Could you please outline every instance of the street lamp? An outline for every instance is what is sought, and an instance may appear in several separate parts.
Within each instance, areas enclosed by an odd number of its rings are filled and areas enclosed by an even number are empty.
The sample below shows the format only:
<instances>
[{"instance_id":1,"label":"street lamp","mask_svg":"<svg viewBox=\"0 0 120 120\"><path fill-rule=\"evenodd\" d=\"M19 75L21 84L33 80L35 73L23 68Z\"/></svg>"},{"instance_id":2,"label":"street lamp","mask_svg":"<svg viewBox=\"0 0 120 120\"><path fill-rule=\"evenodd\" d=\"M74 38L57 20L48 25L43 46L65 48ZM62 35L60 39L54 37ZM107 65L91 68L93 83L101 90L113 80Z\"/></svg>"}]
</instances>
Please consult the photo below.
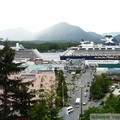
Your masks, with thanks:
<instances>
[{"instance_id":1,"label":"street lamp","mask_svg":"<svg viewBox=\"0 0 120 120\"><path fill-rule=\"evenodd\" d=\"M62 96L63 106L64 108L64 81L62 84Z\"/></svg>"},{"instance_id":2,"label":"street lamp","mask_svg":"<svg viewBox=\"0 0 120 120\"><path fill-rule=\"evenodd\" d=\"M80 109L80 113L79 118L82 117L82 90L84 87L84 85L80 85L81 91L81 100Z\"/></svg>"}]
</instances>

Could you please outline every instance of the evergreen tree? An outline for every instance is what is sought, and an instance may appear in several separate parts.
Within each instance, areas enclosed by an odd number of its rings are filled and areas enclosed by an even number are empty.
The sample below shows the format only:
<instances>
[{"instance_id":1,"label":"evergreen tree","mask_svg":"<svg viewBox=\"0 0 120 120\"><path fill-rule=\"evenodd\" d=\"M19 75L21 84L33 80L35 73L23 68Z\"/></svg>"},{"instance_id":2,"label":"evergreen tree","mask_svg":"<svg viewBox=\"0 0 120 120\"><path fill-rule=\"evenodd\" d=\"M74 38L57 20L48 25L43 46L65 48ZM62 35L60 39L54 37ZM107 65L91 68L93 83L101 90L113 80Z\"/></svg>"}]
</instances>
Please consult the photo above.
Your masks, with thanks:
<instances>
[{"instance_id":1,"label":"evergreen tree","mask_svg":"<svg viewBox=\"0 0 120 120\"><path fill-rule=\"evenodd\" d=\"M0 92L0 120L8 120L11 115L18 111L20 115L26 115L28 110L28 105L30 101L30 94L28 93L28 89L26 85L29 85L30 83L31 82L26 83L22 82L22 79L16 78L14 79L10 78L10 75L15 74L17 74L26 68L27 67L22 67L22 63L15 63L13 62L15 57L15 51L9 46L9 42L6 40L4 43L4 47L1 51L0 49Z\"/></svg>"},{"instance_id":2,"label":"evergreen tree","mask_svg":"<svg viewBox=\"0 0 120 120\"><path fill-rule=\"evenodd\" d=\"M59 73L58 82L56 91L57 93L57 95L60 101L59 100L60 104L59 102L60 107L63 106L64 103L62 102L67 102L68 101L68 97L67 90L68 92L67 85L65 79L64 74L62 70L60 70Z\"/></svg>"}]
</instances>

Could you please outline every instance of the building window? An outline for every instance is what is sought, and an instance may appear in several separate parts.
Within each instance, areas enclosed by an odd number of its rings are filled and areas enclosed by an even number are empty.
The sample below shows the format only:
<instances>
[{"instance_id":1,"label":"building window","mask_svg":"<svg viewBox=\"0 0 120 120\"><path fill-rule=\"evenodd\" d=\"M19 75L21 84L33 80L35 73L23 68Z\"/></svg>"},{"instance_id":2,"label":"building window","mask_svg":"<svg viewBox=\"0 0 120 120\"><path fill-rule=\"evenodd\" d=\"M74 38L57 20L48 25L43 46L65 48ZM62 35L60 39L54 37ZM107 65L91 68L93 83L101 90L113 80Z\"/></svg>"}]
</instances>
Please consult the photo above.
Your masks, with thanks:
<instances>
[{"instance_id":1,"label":"building window","mask_svg":"<svg viewBox=\"0 0 120 120\"><path fill-rule=\"evenodd\" d=\"M44 92L44 89L40 89L40 92Z\"/></svg>"},{"instance_id":2,"label":"building window","mask_svg":"<svg viewBox=\"0 0 120 120\"><path fill-rule=\"evenodd\" d=\"M35 92L35 89L31 89L30 92L33 93Z\"/></svg>"},{"instance_id":3,"label":"building window","mask_svg":"<svg viewBox=\"0 0 120 120\"><path fill-rule=\"evenodd\" d=\"M40 94L39 97L44 97L44 95L42 94Z\"/></svg>"}]
</instances>

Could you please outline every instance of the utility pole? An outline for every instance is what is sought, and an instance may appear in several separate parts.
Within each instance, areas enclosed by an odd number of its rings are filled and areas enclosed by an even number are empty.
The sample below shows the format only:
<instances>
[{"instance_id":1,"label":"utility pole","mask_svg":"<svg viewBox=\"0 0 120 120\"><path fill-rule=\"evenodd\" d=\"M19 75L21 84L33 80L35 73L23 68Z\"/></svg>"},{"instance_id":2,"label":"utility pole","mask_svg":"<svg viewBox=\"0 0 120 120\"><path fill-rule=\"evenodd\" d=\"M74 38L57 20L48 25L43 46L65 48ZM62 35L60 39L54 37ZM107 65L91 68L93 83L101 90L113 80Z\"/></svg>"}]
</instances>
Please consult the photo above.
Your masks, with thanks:
<instances>
[{"instance_id":1,"label":"utility pole","mask_svg":"<svg viewBox=\"0 0 120 120\"><path fill-rule=\"evenodd\" d=\"M62 84L62 94L63 106L64 108L64 81Z\"/></svg>"},{"instance_id":2,"label":"utility pole","mask_svg":"<svg viewBox=\"0 0 120 120\"><path fill-rule=\"evenodd\" d=\"M82 119L82 110L83 112L82 107L82 90L84 87L84 85L80 85L81 91L81 101L80 108L80 112L79 119L81 117Z\"/></svg>"}]
</instances>

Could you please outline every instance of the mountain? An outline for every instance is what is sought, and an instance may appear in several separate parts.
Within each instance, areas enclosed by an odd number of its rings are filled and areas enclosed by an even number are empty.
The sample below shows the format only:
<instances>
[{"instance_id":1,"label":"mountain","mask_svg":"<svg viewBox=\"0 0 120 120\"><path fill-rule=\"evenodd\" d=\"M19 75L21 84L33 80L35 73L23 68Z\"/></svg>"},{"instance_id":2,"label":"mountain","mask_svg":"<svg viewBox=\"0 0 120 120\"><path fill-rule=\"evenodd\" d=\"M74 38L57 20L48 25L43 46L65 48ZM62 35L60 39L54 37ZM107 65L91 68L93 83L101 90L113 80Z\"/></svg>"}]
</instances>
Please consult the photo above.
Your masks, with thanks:
<instances>
[{"instance_id":1,"label":"mountain","mask_svg":"<svg viewBox=\"0 0 120 120\"><path fill-rule=\"evenodd\" d=\"M69 24L64 22L60 22L62 23L59 23L44 30L39 32L36 34L36 38L34 39L38 40L51 41L55 40L53 41L57 40L55 41L72 41L70 42L75 41L80 41L81 39L88 40L94 40L92 41L96 40L97 37L97 33L95 37L95 35L92 35L88 33L79 27L72 25ZM98 35L99 39L100 37L100 35ZM102 36L101 37L102 39Z\"/></svg>"},{"instance_id":2,"label":"mountain","mask_svg":"<svg viewBox=\"0 0 120 120\"><path fill-rule=\"evenodd\" d=\"M32 37L33 35L33 33L21 27L18 28L13 29L9 29L2 31L0 31L0 38L7 39L12 41L13 40L17 40L15 41L19 40L17 41L26 40Z\"/></svg>"},{"instance_id":3,"label":"mountain","mask_svg":"<svg viewBox=\"0 0 120 120\"><path fill-rule=\"evenodd\" d=\"M92 38L93 36L96 41L104 38L103 36L94 32L87 32L92 36Z\"/></svg>"},{"instance_id":4,"label":"mountain","mask_svg":"<svg viewBox=\"0 0 120 120\"><path fill-rule=\"evenodd\" d=\"M89 41L99 42L103 37L103 36L93 32L87 32L85 31L81 28L77 26L72 25L65 22L61 22L59 23L54 25L50 27L36 33L33 33L23 28L10 29L2 31L0 31L0 38L7 39L13 41L30 41L39 43L42 42L47 42L45 41L50 42L48 41L53 42L51 41L58 42L78 42L82 39Z\"/></svg>"},{"instance_id":5,"label":"mountain","mask_svg":"<svg viewBox=\"0 0 120 120\"><path fill-rule=\"evenodd\" d=\"M118 41L120 44L120 34L116 36L115 37Z\"/></svg>"},{"instance_id":6,"label":"mountain","mask_svg":"<svg viewBox=\"0 0 120 120\"><path fill-rule=\"evenodd\" d=\"M108 32L110 33L106 33L102 34L102 36L109 35L115 36L120 35L120 32Z\"/></svg>"}]
</instances>

